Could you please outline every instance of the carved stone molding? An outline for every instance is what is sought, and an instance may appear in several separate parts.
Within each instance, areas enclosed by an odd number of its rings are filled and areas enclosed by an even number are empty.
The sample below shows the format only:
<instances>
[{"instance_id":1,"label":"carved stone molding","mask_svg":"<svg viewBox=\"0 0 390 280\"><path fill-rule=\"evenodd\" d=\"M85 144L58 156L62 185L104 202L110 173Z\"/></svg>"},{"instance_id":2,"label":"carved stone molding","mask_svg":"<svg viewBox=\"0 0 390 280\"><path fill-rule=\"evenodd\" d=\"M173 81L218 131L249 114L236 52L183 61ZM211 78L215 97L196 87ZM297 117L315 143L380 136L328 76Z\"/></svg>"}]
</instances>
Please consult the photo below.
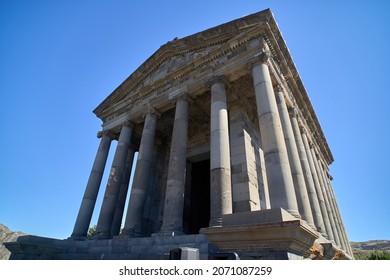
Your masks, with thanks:
<instances>
[{"instance_id":1,"label":"carved stone molding","mask_svg":"<svg viewBox=\"0 0 390 280\"><path fill-rule=\"evenodd\" d=\"M298 110L294 107L288 107L288 111L291 118L294 117L294 118L298 118Z\"/></svg>"},{"instance_id":2,"label":"carved stone molding","mask_svg":"<svg viewBox=\"0 0 390 280\"><path fill-rule=\"evenodd\" d=\"M126 121L122 123L122 128L124 126L132 128L134 127L134 123L132 121L128 120L126 120Z\"/></svg>"},{"instance_id":3,"label":"carved stone molding","mask_svg":"<svg viewBox=\"0 0 390 280\"><path fill-rule=\"evenodd\" d=\"M174 101L175 105L179 100L183 100L189 102L187 103L191 104L195 101L194 100L187 92L185 92L179 95L174 99Z\"/></svg>"},{"instance_id":4,"label":"carved stone molding","mask_svg":"<svg viewBox=\"0 0 390 280\"><path fill-rule=\"evenodd\" d=\"M214 84L218 83L222 83L225 87L226 89L230 87L230 82L228 78L224 75L220 75L218 76L214 76L209 79L206 84L207 87L211 88Z\"/></svg>"},{"instance_id":5,"label":"carved stone molding","mask_svg":"<svg viewBox=\"0 0 390 280\"><path fill-rule=\"evenodd\" d=\"M284 95L284 91L285 92L283 87L279 84L277 84L274 88L275 95L277 92L282 92Z\"/></svg>"},{"instance_id":6,"label":"carved stone molding","mask_svg":"<svg viewBox=\"0 0 390 280\"><path fill-rule=\"evenodd\" d=\"M266 63L267 63L267 62L271 57L271 52L267 51L264 51L260 53L257 57L259 62L263 64Z\"/></svg>"},{"instance_id":7,"label":"carved stone molding","mask_svg":"<svg viewBox=\"0 0 390 280\"><path fill-rule=\"evenodd\" d=\"M97 134L97 138L99 138L99 139L103 137L103 135L105 135L111 138L111 139L115 139L116 137L116 135L110 130L104 130L102 131L98 131Z\"/></svg>"},{"instance_id":8,"label":"carved stone molding","mask_svg":"<svg viewBox=\"0 0 390 280\"><path fill-rule=\"evenodd\" d=\"M299 127L301 134L305 134L307 136L308 135L307 130L302 124L302 123L299 122Z\"/></svg>"},{"instance_id":9,"label":"carved stone molding","mask_svg":"<svg viewBox=\"0 0 390 280\"><path fill-rule=\"evenodd\" d=\"M155 108L150 106L148 107L147 107L145 111L143 113L143 117L145 117L149 114L153 114L154 115L158 118L162 117L161 116L161 113Z\"/></svg>"}]
</instances>

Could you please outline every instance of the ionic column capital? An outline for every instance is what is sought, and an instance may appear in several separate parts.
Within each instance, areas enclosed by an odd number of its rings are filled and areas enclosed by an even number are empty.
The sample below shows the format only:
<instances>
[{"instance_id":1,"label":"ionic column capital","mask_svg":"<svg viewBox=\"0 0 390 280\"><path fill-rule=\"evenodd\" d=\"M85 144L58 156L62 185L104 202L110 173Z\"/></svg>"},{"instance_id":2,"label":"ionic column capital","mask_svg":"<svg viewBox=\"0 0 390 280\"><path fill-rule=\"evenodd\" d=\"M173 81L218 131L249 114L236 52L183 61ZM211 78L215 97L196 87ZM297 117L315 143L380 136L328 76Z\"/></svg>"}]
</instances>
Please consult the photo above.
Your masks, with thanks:
<instances>
[{"instance_id":1,"label":"ionic column capital","mask_svg":"<svg viewBox=\"0 0 390 280\"><path fill-rule=\"evenodd\" d=\"M111 139L113 139L117 136L110 130L104 130L102 131L98 131L97 134L97 138L99 138L99 139L103 137L103 136L107 136Z\"/></svg>"},{"instance_id":2,"label":"ionic column capital","mask_svg":"<svg viewBox=\"0 0 390 280\"><path fill-rule=\"evenodd\" d=\"M148 107L147 107L143 114L143 117L145 117L150 114L153 115L154 115L158 118L162 117L161 116L161 113L155 108L150 106Z\"/></svg>"},{"instance_id":3,"label":"ionic column capital","mask_svg":"<svg viewBox=\"0 0 390 280\"><path fill-rule=\"evenodd\" d=\"M206 84L206 86L210 88L214 85L218 83L220 83L224 85L225 87L229 87L229 79L224 75L217 75L219 76L214 76L209 79Z\"/></svg>"},{"instance_id":4,"label":"ionic column capital","mask_svg":"<svg viewBox=\"0 0 390 280\"><path fill-rule=\"evenodd\" d=\"M282 87L279 85L278 85L274 87L274 92L277 103L279 104L283 102L287 106L286 98Z\"/></svg>"},{"instance_id":5,"label":"ionic column capital","mask_svg":"<svg viewBox=\"0 0 390 280\"><path fill-rule=\"evenodd\" d=\"M134 123L132 121L128 120L124 121L126 122L123 122L121 126L124 127L124 126L132 128L134 128Z\"/></svg>"},{"instance_id":6,"label":"ionic column capital","mask_svg":"<svg viewBox=\"0 0 390 280\"><path fill-rule=\"evenodd\" d=\"M283 86L282 86L279 84L277 84L274 88L274 93L276 94L280 92L283 93L284 96L284 91L285 93Z\"/></svg>"},{"instance_id":7,"label":"ionic column capital","mask_svg":"<svg viewBox=\"0 0 390 280\"><path fill-rule=\"evenodd\" d=\"M248 63L248 67L252 68L257 65L260 64L269 64L269 61L272 56L272 54L268 45L264 39L262 37L260 45L259 52L253 56L253 57Z\"/></svg>"},{"instance_id":8,"label":"ionic column capital","mask_svg":"<svg viewBox=\"0 0 390 280\"><path fill-rule=\"evenodd\" d=\"M307 132L306 129L301 123L297 124L299 125L299 129L301 134L305 134L306 136Z\"/></svg>"},{"instance_id":9,"label":"ionic column capital","mask_svg":"<svg viewBox=\"0 0 390 280\"><path fill-rule=\"evenodd\" d=\"M253 66L257 64L264 64L268 63L270 59L272 56L271 52L267 49L264 49L254 57L257 59L254 61L253 62Z\"/></svg>"},{"instance_id":10,"label":"ionic column capital","mask_svg":"<svg viewBox=\"0 0 390 280\"><path fill-rule=\"evenodd\" d=\"M298 116L298 110L294 107L288 107L288 111L291 118L297 118Z\"/></svg>"},{"instance_id":11,"label":"ionic column capital","mask_svg":"<svg viewBox=\"0 0 390 280\"><path fill-rule=\"evenodd\" d=\"M184 100L182 101L187 101L189 103L193 103L194 101L189 95L187 92L184 93L176 97L175 100L176 104L179 101Z\"/></svg>"}]
</instances>

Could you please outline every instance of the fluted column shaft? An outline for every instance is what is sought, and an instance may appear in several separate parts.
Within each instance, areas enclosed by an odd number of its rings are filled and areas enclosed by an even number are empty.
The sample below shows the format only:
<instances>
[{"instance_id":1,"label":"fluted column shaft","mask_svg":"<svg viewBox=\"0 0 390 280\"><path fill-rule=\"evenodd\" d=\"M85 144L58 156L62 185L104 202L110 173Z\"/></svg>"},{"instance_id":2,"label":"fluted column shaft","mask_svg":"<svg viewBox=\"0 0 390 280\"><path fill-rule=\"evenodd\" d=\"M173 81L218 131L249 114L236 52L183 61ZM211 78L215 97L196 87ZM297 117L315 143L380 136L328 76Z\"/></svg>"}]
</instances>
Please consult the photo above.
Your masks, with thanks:
<instances>
[{"instance_id":1,"label":"fluted column shaft","mask_svg":"<svg viewBox=\"0 0 390 280\"><path fill-rule=\"evenodd\" d=\"M321 209L321 212L323 220L325 227L326 236L324 237L327 237L331 240L333 240L333 236L329 219L325 203L320 184L319 183L317 174L313 159L311 152L309 143L307 138L306 133L302 133L302 139L305 147L310 169L318 199L319 204Z\"/></svg>"},{"instance_id":2,"label":"fluted column shaft","mask_svg":"<svg viewBox=\"0 0 390 280\"><path fill-rule=\"evenodd\" d=\"M122 183L120 187L116 208L111 229L111 236L115 236L119 235L123 217L125 204L127 196L130 178L132 170L133 163L135 152L135 147L131 144L128 151L124 173L122 177Z\"/></svg>"},{"instance_id":3,"label":"fluted column shaft","mask_svg":"<svg viewBox=\"0 0 390 280\"><path fill-rule=\"evenodd\" d=\"M341 228L339 219L337 211L336 207L335 209L334 199L332 195L328 180L327 181L326 175L324 175L325 177L326 186L329 196L330 205L331 205L334 215L334 217L336 228L337 233L339 238L339 242L338 245L343 248L345 249L344 238Z\"/></svg>"},{"instance_id":4,"label":"fluted column shaft","mask_svg":"<svg viewBox=\"0 0 390 280\"><path fill-rule=\"evenodd\" d=\"M158 116L156 111L153 110L148 112L146 116L143 130L141 140L138 156L129 203L126 216L124 229L121 235L142 236L142 218L147 195L149 179L153 161L153 151L155 136L156 125Z\"/></svg>"},{"instance_id":5,"label":"fluted column shaft","mask_svg":"<svg viewBox=\"0 0 390 280\"><path fill-rule=\"evenodd\" d=\"M211 178L210 189L210 226L222 226L222 215L232 213L231 173L230 164L230 149L229 140L228 117L226 95L226 90L223 82L216 80L211 87L211 117L210 127L211 131L210 136L210 174Z\"/></svg>"},{"instance_id":6,"label":"fluted column shaft","mask_svg":"<svg viewBox=\"0 0 390 280\"><path fill-rule=\"evenodd\" d=\"M303 173L307 189L307 191L311 207L314 223L316 228L322 235L326 236L325 227L323 220L322 214L315 188L313 179L311 173L310 167L306 152L303 141L298 122L295 112L292 112L291 117L291 122L296 141L298 151Z\"/></svg>"},{"instance_id":7,"label":"fluted column shaft","mask_svg":"<svg viewBox=\"0 0 390 280\"><path fill-rule=\"evenodd\" d=\"M324 197L325 203L327 208L328 214L332 228L335 244L341 245L340 241L338 229L338 226L336 222L335 215L332 204L329 194L323 171L323 169L314 149L312 149L313 158L314 158L318 174Z\"/></svg>"},{"instance_id":8,"label":"fluted column shaft","mask_svg":"<svg viewBox=\"0 0 390 280\"><path fill-rule=\"evenodd\" d=\"M111 228L117 202L120 187L124 170L128 151L130 144L132 132L132 128L130 124L127 124L122 126L117 146L112 165L110 172L102 205L96 229L96 234L98 238L109 238L111 235Z\"/></svg>"},{"instance_id":9,"label":"fluted column shaft","mask_svg":"<svg viewBox=\"0 0 390 280\"><path fill-rule=\"evenodd\" d=\"M277 102L279 106L279 110L281 122L284 134L284 137L288 154L291 170L295 191L297 199L299 212L302 217L310 226L315 227L309 199L305 181L303 174L302 167L300 161L296 142L292 127L288 110L285 100L284 95L280 90L276 94L277 98Z\"/></svg>"},{"instance_id":10,"label":"fluted column shaft","mask_svg":"<svg viewBox=\"0 0 390 280\"><path fill-rule=\"evenodd\" d=\"M71 236L75 238L86 237L92 216L98 194L100 188L101 182L109 151L112 139L112 135L109 131L105 131L101 133L101 140L89 178L75 224L73 232Z\"/></svg>"},{"instance_id":11,"label":"fluted column shaft","mask_svg":"<svg viewBox=\"0 0 390 280\"><path fill-rule=\"evenodd\" d=\"M283 208L296 217L300 217L293 183L289 161L278 111L269 70L264 58L263 60L253 66L252 70L259 123L261 139L263 147L270 198L271 208Z\"/></svg>"},{"instance_id":12,"label":"fluted column shaft","mask_svg":"<svg viewBox=\"0 0 390 280\"><path fill-rule=\"evenodd\" d=\"M173 130L171 143L166 192L165 199L163 219L163 223L161 229L162 234L173 235L183 234L182 225L183 221L184 196L186 169L188 122L188 101L185 97L181 97L176 101L176 106Z\"/></svg>"},{"instance_id":13,"label":"fluted column shaft","mask_svg":"<svg viewBox=\"0 0 390 280\"><path fill-rule=\"evenodd\" d=\"M329 187L330 195L331 195L335 210L336 210L336 214L338 221L341 234L341 241L343 246L342 246L349 254L353 255L352 247L351 246L348 239L343 222L341 216L339 208L337 202L334 192L331 182L329 178L327 178L328 183Z\"/></svg>"}]
</instances>

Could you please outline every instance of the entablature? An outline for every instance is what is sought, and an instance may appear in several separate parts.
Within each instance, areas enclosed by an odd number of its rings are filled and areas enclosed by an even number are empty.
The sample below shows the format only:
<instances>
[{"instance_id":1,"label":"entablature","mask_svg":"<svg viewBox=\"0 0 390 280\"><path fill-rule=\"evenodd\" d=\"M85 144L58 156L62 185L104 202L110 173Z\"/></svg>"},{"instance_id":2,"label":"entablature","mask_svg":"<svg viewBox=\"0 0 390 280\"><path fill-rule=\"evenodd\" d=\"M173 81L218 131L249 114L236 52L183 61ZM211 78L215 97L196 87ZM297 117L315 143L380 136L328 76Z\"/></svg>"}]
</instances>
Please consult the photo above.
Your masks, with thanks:
<instances>
[{"instance_id":1,"label":"entablature","mask_svg":"<svg viewBox=\"0 0 390 280\"><path fill-rule=\"evenodd\" d=\"M249 65L264 49L264 45L268 46L272 58L269 63L274 82L283 85L291 103L300 110L301 115L314 138L320 147L328 164L334 161L320 125L297 70L271 12L267 10L195 34L181 39L176 39L164 45L148 59L105 100L94 110L95 114L102 119L104 127L111 127L116 125L124 118L142 122L140 116L147 106L155 107L162 111L171 109L173 105L171 99L185 91L191 96L207 91L207 82L211 76L225 75L231 80L235 80L251 72Z\"/></svg>"}]
</instances>

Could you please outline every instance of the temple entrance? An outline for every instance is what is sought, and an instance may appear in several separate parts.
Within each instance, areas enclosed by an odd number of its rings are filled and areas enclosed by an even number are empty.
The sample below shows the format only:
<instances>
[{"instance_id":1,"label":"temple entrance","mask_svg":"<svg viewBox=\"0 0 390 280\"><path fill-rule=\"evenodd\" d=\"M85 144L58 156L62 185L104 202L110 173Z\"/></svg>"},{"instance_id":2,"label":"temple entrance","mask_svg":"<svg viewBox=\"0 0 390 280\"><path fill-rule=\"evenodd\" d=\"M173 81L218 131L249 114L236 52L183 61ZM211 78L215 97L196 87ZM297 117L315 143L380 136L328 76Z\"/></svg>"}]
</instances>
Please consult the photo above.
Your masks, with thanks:
<instances>
[{"instance_id":1,"label":"temple entrance","mask_svg":"<svg viewBox=\"0 0 390 280\"><path fill-rule=\"evenodd\" d=\"M186 181L185 201L183 217L183 229L186 234L198 234L200 229L204 227L208 227L210 218L210 159L194 162L187 162Z\"/></svg>"}]
</instances>

